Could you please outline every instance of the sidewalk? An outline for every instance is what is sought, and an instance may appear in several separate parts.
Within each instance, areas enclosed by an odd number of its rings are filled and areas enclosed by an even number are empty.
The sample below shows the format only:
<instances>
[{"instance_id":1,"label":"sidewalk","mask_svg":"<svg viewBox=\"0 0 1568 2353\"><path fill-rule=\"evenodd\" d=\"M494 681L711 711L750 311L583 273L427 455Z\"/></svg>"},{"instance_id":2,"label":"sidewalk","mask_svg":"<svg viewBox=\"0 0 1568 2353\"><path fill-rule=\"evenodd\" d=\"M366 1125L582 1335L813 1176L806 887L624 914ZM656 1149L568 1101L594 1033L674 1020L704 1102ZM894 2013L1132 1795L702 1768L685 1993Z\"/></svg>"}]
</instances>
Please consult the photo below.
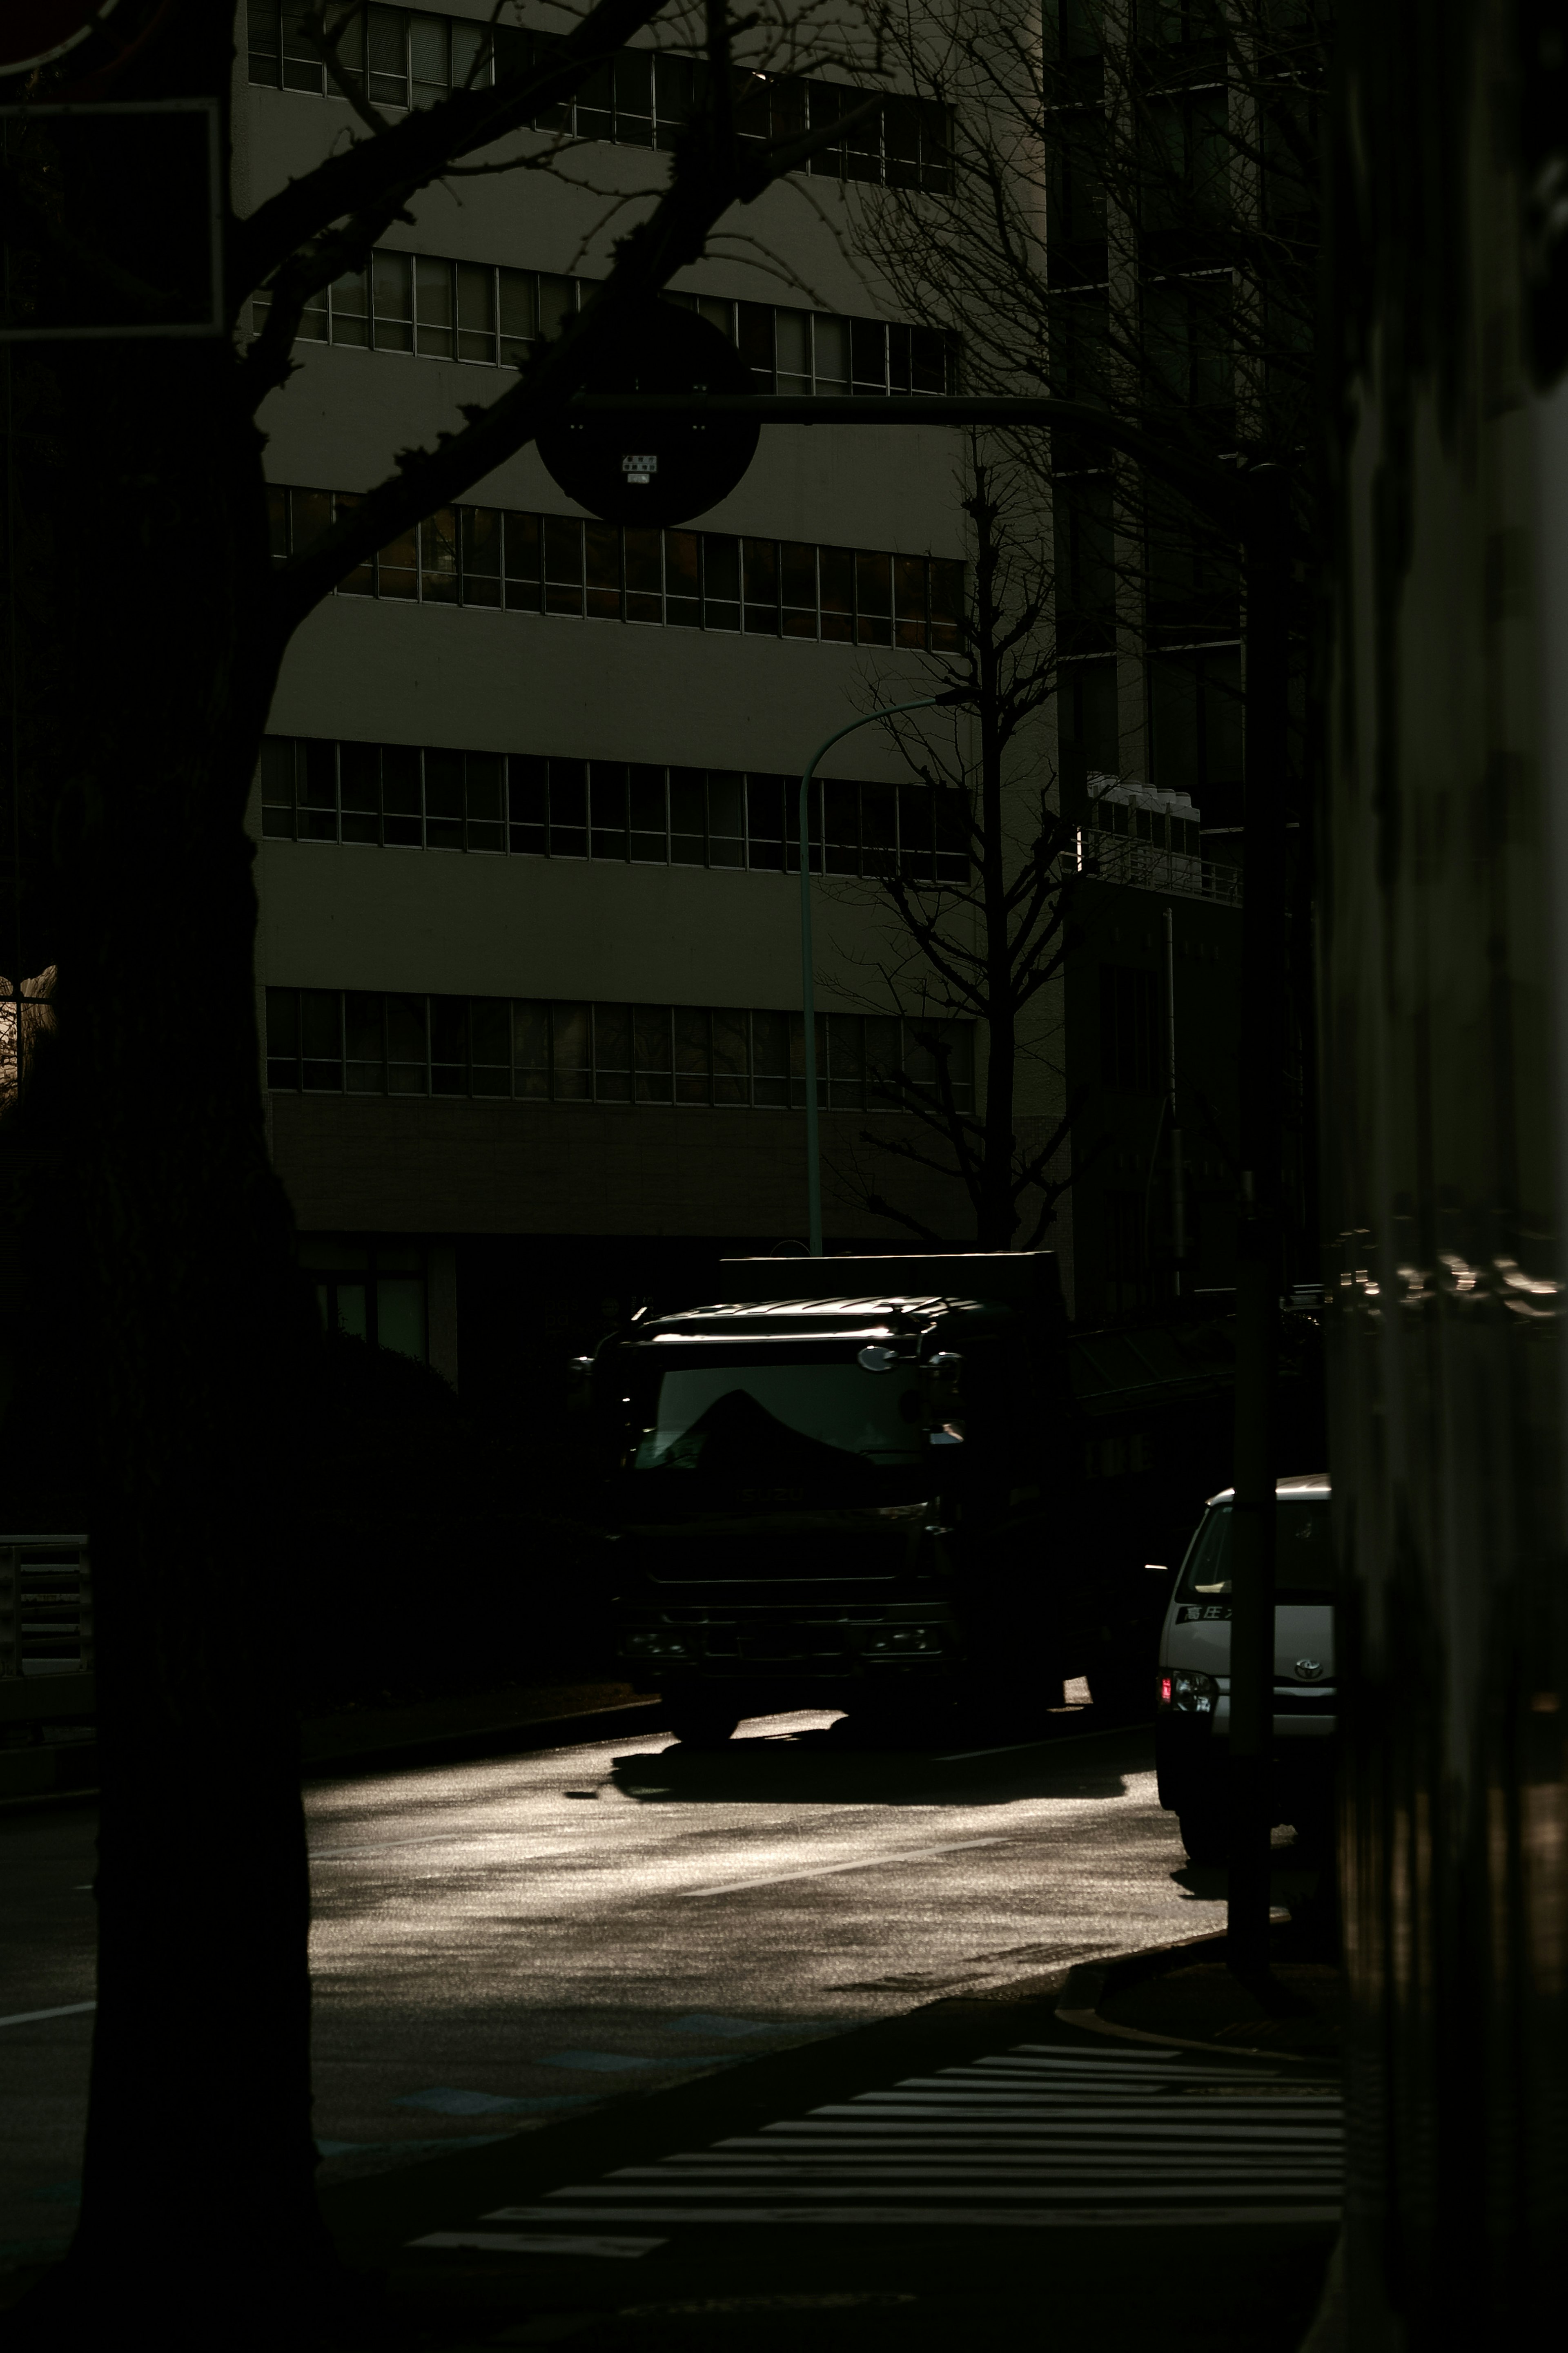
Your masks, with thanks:
<instances>
[{"instance_id":1,"label":"sidewalk","mask_svg":"<svg viewBox=\"0 0 1568 2353\"><path fill-rule=\"evenodd\" d=\"M706 2347L794 2348L804 2322L821 2353L1040 2342L1044 2327L1090 2333L1097 2353L1142 2353L1152 2340L1180 2353L1295 2353L1314 2313L1339 2215L1338 2078L1321 2057L1248 2057L1216 2043L1197 2051L1111 2038L1058 2017L1064 1993L1084 1990L1081 1969L929 2007L528 2134L328 2189L322 2202L346 2262L384 2283L387 2300L374 2342L455 2353L459 2348L573 2340L589 2353L670 2353ZM1143 1968L1145 2013L1194 2023L1193 1982L1217 1965L1210 1949L1191 1968Z\"/></svg>"}]
</instances>

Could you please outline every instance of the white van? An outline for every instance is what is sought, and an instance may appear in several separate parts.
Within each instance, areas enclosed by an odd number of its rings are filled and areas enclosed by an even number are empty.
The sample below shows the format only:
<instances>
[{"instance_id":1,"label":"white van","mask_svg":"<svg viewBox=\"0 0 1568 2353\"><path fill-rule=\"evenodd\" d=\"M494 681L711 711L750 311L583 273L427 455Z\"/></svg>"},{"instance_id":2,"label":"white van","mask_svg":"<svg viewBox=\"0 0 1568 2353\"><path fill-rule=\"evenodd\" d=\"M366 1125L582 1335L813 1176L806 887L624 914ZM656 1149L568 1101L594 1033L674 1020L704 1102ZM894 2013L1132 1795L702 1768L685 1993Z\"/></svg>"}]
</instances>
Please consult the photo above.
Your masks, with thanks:
<instances>
[{"instance_id":1,"label":"white van","mask_svg":"<svg viewBox=\"0 0 1568 2353\"><path fill-rule=\"evenodd\" d=\"M1181 1567L1162 1630L1156 1725L1156 1758L1161 1804L1177 1814L1184 1844L1194 1863L1224 1862L1228 1846L1227 1746L1229 1725L1232 1510L1234 1489L1211 1498ZM1331 1830L1336 1719L1332 1553L1328 1475L1297 1475L1277 1482L1273 1820L1294 1826L1303 1844L1324 1841Z\"/></svg>"}]
</instances>

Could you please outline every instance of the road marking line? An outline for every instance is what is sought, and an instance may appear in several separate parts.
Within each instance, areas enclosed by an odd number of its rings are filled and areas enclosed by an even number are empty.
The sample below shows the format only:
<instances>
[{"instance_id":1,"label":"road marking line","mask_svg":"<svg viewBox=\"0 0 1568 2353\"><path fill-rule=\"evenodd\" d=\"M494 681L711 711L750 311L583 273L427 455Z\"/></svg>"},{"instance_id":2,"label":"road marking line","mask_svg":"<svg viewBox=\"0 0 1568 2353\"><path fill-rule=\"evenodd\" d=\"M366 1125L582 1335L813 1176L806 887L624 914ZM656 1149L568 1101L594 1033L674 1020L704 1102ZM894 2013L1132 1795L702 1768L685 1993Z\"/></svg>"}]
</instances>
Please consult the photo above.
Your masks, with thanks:
<instances>
[{"instance_id":1,"label":"road marking line","mask_svg":"<svg viewBox=\"0 0 1568 2353\"><path fill-rule=\"evenodd\" d=\"M667 2243L666 2239L651 2237L616 2237L560 2233L514 2233L471 2231L468 2232L437 2232L407 2242L414 2247L481 2250L521 2254L552 2253L628 2259L639 2257Z\"/></svg>"},{"instance_id":2,"label":"road marking line","mask_svg":"<svg viewBox=\"0 0 1568 2353\"><path fill-rule=\"evenodd\" d=\"M1039 1739L961 1752L950 1752L933 1756L930 1762L963 1761L984 1757L1014 1753L1031 1748L1046 1748L1053 1751L1063 1746L1138 1731L1143 1729L1141 1725L1102 1726L1092 1733L1044 1737Z\"/></svg>"},{"instance_id":3,"label":"road marking line","mask_svg":"<svg viewBox=\"0 0 1568 2353\"><path fill-rule=\"evenodd\" d=\"M98 2007L96 2000L32 2010L0 2017L0 2028L89 2012Z\"/></svg>"},{"instance_id":4,"label":"road marking line","mask_svg":"<svg viewBox=\"0 0 1568 2353\"><path fill-rule=\"evenodd\" d=\"M1035 2211L901 2208L778 2208L671 2210L655 2207L623 2210L619 2220L662 2223L671 2227L699 2223L811 2225L957 2227L1159 2227L1184 2231L1194 2226L1247 2223L1264 2225L1338 2224L1342 2207L1337 2203L1309 2206L1131 2209L1044 2209ZM567 2221L601 2221L605 2217L599 2209L510 2209L517 2220L558 2222ZM432 2234L444 2243L488 2243L478 2235Z\"/></svg>"},{"instance_id":5,"label":"road marking line","mask_svg":"<svg viewBox=\"0 0 1568 2353\"><path fill-rule=\"evenodd\" d=\"M748 1891L752 1888L907 1862L920 1862L937 1855L1013 1841L1003 1837L987 1837L911 1850L882 1853L710 1885L676 1891L686 1898L710 1897Z\"/></svg>"}]
</instances>

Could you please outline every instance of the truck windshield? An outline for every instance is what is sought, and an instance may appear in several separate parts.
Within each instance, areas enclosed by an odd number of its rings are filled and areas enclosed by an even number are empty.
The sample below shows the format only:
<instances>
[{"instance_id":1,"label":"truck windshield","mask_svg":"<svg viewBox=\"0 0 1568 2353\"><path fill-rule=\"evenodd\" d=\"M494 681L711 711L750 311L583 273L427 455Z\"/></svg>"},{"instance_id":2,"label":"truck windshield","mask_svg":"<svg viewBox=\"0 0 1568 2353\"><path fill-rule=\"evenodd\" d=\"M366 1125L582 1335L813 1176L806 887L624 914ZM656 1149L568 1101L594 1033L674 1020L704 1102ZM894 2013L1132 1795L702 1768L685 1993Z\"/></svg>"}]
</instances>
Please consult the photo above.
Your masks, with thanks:
<instances>
[{"instance_id":1,"label":"truck windshield","mask_svg":"<svg viewBox=\"0 0 1568 2353\"><path fill-rule=\"evenodd\" d=\"M707 1354L701 1364L662 1368L650 1425L645 1426L631 1458L633 1470L691 1473L745 1482L771 1477L804 1477L847 1469L895 1470L913 1468L920 1459L921 1411L912 1363L873 1374L853 1358L714 1362Z\"/></svg>"},{"instance_id":2,"label":"truck windshield","mask_svg":"<svg viewBox=\"0 0 1568 2353\"><path fill-rule=\"evenodd\" d=\"M1276 1523L1276 1603L1319 1603L1332 1599L1335 1586L1329 1500L1278 1503ZM1202 1523L1188 1555L1179 1588L1179 1598L1184 1600L1216 1602L1231 1594L1233 1529L1231 1505L1227 1503L1212 1507Z\"/></svg>"}]
</instances>

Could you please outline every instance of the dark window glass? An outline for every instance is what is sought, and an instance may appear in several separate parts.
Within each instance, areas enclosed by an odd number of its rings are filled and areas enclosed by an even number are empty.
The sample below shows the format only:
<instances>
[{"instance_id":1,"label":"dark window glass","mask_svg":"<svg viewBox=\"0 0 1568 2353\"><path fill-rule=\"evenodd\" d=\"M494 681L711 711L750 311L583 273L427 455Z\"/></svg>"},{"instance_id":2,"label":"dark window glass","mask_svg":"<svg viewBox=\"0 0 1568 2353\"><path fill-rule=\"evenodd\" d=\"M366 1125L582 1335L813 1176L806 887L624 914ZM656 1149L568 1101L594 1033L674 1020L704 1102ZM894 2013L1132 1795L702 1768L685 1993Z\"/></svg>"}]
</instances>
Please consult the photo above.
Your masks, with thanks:
<instances>
[{"instance_id":1,"label":"dark window glass","mask_svg":"<svg viewBox=\"0 0 1568 2353\"><path fill-rule=\"evenodd\" d=\"M300 1027L303 1087L306 1091L342 1091L342 998L337 990L307 989L300 992Z\"/></svg>"},{"instance_id":2,"label":"dark window glass","mask_svg":"<svg viewBox=\"0 0 1568 2353\"><path fill-rule=\"evenodd\" d=\"M554 1100L565 1102L591 1102L593 1094L592 1009L586 1003L556 1003L552 1007L552 1089Z\"/></svg>"},{"instance_id":3,"label":"dark window glass","mask_svg":"<svg viewBox=\"0 0 1568 2353\"><path fill-rule=\"evenodd\" d=\"M899 786L900 869L906 881L920 883L934 880L933 796L928 787L911 785Z\"/></svg>"},{"instance_id":4,"label":"dark window glass","mask_svg":"<svg viewBox=\"0 0 1568 2353\"><path fill-rule=\"evenodd\" d=\"M774 310L771 305L742 301L738 304L737 338L740 353L752 368L757 391L771 394L774 391Z\"/></svg>"},{"instance_id":5,"label":"dark window glass","mask_svg":"<svg viewBox=\"0 0 1568 2353\"><path fill-rule=\"evenodd\" d=\"M700 534L673 529L664 533L666 616L668 626L697 627L700 622Z\"/></svg>"},{"instance_id":6,"label":"dark window glass","mask_svg":"<svg viewBox=\"0 0 1568 2353\"><path fill-rule=\"evenodd\" d=\"M420 255L415 259L415 291L416 320L416 350L422 355L452 358L455 353L454 266L446 260Z\"/></svg>"},{"instance_id":7,"label":"dark window glass","mask_svg":"<svg viewBox=\"0 0 1568 2353\"><path fill-rule=\"evenodd\" d=\"M745 862L745 802L744 781L739 773L714 771L708 775L709 863L715 867L742 867Z\"/></svg>"},{"instance_id":8,"label":"dark window glass","mask_svg":"<svg viewBox=\"0 0 1568 2353\"><path fill-rule=\"evenodd\" d=\"M346 1092L383 1094L386 1090L384 1000L379 993L347 992L343 999Z\"/></svg>"},{"instance_id":9,"label":"dark window glass","mask_svg":"<svg viewBox=\"0 0 1568 2353\"><path fill-rule=\"evenodd\" d=\"M493 364L496 358L496 270L489 265L458 263L457 268L458 353L460 360Z\"/></svg>"},{"instance_id":10,"label":"dark window glass","mask_svg":"<svg viewBox=\"0 0 1568 2353\"><path fill-rule=\"evenodd\" d=\"M463 601L468 605L499 607L501 599L502 527L500 512L487 508L458 509Z\"/></svg>"},{"instance_id":11,"label":"dark window glass","mask_svg":"<svg viewBox=\"0 0 1568 2353\"><path fill-rule=\"evenodd\" d=\"M383 597L413 600L418 596L419 576L419 529L411 527L380 550L376 559L377 593Z\"/></svg>"},{"instance_id":12,"label":"dark window glass","mask_svg":"<svg viewBox=\"0 0 1568 2353\"><path fill-rule=\"evenodd\" d=\"M863 871L873 876L891 871L896 862L897 839L897 788L890 786L863 785L860 789Z\"/></svg>"},{"instance_id":13,"label":"dark window glass","mask_svg":"<svg viewBox=\"0 0 1568 2353\"><path fill-rule=\"evenodd\" d=\"M504 514L504 556L507 607L537 612L541 607L541 543L540 518L534 514L509 512Z\"/></svg>"},{"instance_id":14,"label":"dark window glass","mask_svg":"<svg viewBox=\"0 0 1568 2353\"><path fill-rule=\"evenodd\" d=\"M587 854L587 775L585 761L553 757L549 764L550 802L550 852L552 857L584 858Z\"/></svg>"},{"instance_id":15,"label":"dark window glass","mask_svg":"<svg viewBox=\"0 0 1568 2353\"><path fill-rule=\"evenodd\" d=\"M886 1111L899 1108L902 1100L899 1085L901 1074L900 1024L897 1018L871 1017L865 1020L865 1060L868 1108Z\"/></svg>"},{"instance_id":16,"label":"dark window glass","mask_svg":"<svg viewBox=\"0 0 1568 2353\"><path fill-rule=\"evenodd\" d=\"M513 853L541 855L545 852L548 813L546 760L534 755L512 755L508 762L510 841Z\"/></svg>"},{"instance_id":17,"label":"dark window glass","mask_svg":"<svg viewBox=\"0 0 1568 2353\"><path fill-rule=\"evenodd\" d=\"M831 1108L845 1110L863 1109L865 1104L864 1022L858 1016L830 1015L827 1018L828 1103Z\"/></svg>"},{"instance_id":18,"label":"dark window glass","mask_svg":"<svg viewBox=\"0 0 1568 2353\"><path fill-rule=\"evenodd\" d=\"M332 841L338 839L336 744L311 740L300 746L303 755L299 767L299 839Z\"/></svg>"},{"instance_id":19,"label":"dark window glass","mask_svg":"<svg viewBox=\"0 0 1568 2353\"><path fill-rule=\"evenodd\" d=\"M470 851L500 852L505 847L503 763L499 754L471 753L466 755L466 847Z\"/></svg>"},{"instance_id":20,"label":"dark window glass","mask_svg":"<svg viewBox=\"0 0 1568 2353\"><path fill-rule=\"evenodd\" d=\"M430 1051L432 1092L438 1095L459 1095L468 1093L468 999L459 997L437 997L430 998Z\"/></svg>"},{"instance_id":21,"label":"dark window glass","mask_svg":"<svg viewBox=\"0 0 1568 2353\"><path fill-rule=\"evenodd\" d=\"M788 638L815 638L817 635L817 552L815 546L803 543L784 543L779 551L783 609L783 633Z\"/></svg>"},{"instance_id":22,"label":"dark window glass","mask_svg":"<svg viewBox=\"0 0 1568 2353\"><path fill-rule=\"evenodd\" d=\"M743 1011L715 1010L711 1018L711 1038L714 1103L719 1106L741 1107L750 1103L749 1044L749 1018Z\"/></svg>"},{"instance_id":23,"label":"dark window glass","mask_svg":"<svg viewBox=\"0 0 1568 2353\"><path fill-rule=\"evenodd\" d=\"M822 638L840 642L851 642L854 633L854 554L852 550L825 546L818 551Z\"/></svg>"},{"instance_id":24,"label":"dark window glass","mask_svg":"<svg viewBox=\"0 0 1568 2353\"><path fill-rule=\"evenodd\" d=\"M709 1104L712 1099L711 1056L709 1011L704 1008L673 1008L675 1061L675 1100L678 1104Z\"/></svg>"},{"instance_id":25,"label":"dark window glass","mask_svg":"<svg viewBox=\"0 0 1568 2353\"><path fill-rule=\"evenodd\" d=\"M378 747L369 744L343 744L339 750L342 839L346 842L378 844L381 839L380 789L380 755Z\"/></svg>"},{"instance_id":26,"label":"dark window glass","mask_svg":"<svg viewBox=\"0 0 1568 2353\"><path fill-rule=\"evenodd\" d=\"M663 1007L637 1007L634 1012L636 1101L647 1103L669 1103L673 1098L672 1028L670 1008Z\"/></svg>"},{"instance_id":27,"label":"dark window glass","mask_svg":"<svg viewBox=\"0 0 1568 2353\"><path fill-rule=\"evenodd\" d=\"M463 847L464 795L463 754L450 751L427 750L425 754L426 847L434 849L458 850Z\"/></svg>"},{"instance_id":28,"label":"dark window glass","mask_svg":"<svg viewBox=\"0 0 1568 2353\"><path fill-rule=\"evenodd\" d=\"M510 1005L506 999L478 998L469 1002L469 1043L471 1091L475 1095L507 1096L511 1092L511 1054Z\"/></svg>"},{"instance_id":29,"label":"dark window glass","mask_svg":"<svg viewBox=\"0 0 1568 2353\"><path fill-rule=\"evenodd\" d=\"M790 1018L784 1013L755 1011L751 1018L752 1064L752 1102L759 1107L787 1107L790 1098Z\"/></svg>"},{"instance_id":30,"label":"dark window glass","mask_svg":"<svg viewBox=\"0 0 1568 2353\"><path fill-rule=\"evenodd\" d=\"M629 621L658 625L663 620L662 535L658 530L629 528L623 533L626 585L626 617Z\"/></svg>"},{"instance_id":31,"label":"dark window glass","mask_svg":"<svg viewBox=\"0 0 1568 2353\"><path fill-rule=\"evenodd\" d=\"M935 871L938 881L963 884L969 880L969 832L967 805L962 791L942 789L934 796L936 849Z\"/></svg>"},{"instance_id":32,"label":"dark window glass","mask_svg":"<svg viewBox=\"0 0 1568 2353\"><path fill-rule=\"evenodd\" d=\"M706 836L705 778L703 770L677 766L669 770L670 856L672 863L701 865L706 863Z\"/></svg>"},{"instance_id":33,"label":"dark window glass","mask_svg":"<svg viewBox=\"0 0 1568 2353\"><path fill-rule=\"evenodd\" d=\"M414 276L412 255L378 249L374 253L372 266L372 291L374 313L374 337L376 349L410 353L414 350Z\"/></svg>"},{"instance_id":34,"label":"dark window glass","mask_svg":"<svg viewBox=\"0 0 1568 2353\"><path fill-rule=\"evenodd\" d=\"M548 1101L551 1093L551 1024L549 1006L538 1001L518 1000L512 1006L512 1045L515 1096L520 1100Z\"/></svg>"},{"instance_id":35,"label":"dark window glass","mask_svg":"<svg viewBox=\"0 0 1568 2353\"><path fill-rule=\"evenodd\" d=\"M923 558L896 557L893 564L894 587L895 640L900 646L923 648L927 645L928 620L926 608L927 565Z\"/></svg>"},{"instance_id":36,"label":"dark window glass","mask_svg":"<svg viewBox=\"0 0 1568 2353\"><path fill-rule=\"evenodd\" d=\"M388 846L421 847L423 843L421 763L419 751L410 746L384 746L382 758L383 839Z\"/></svg>"},{"instance_id":37,"label":"dark window glass","mask_svg":"<svg viewBox=\"0 0 1568 2353\"><path fill-rule=\"evenodd\" d=\"M854 320L851 323L851 355L853 388L856 393L884 394L887 390L887 332L882 322Z\"/></svg>"},{"instance_id":38,"label":"dark window glass","mask_svg":"<svg viewBox=\"0 0 1568 2353\"><path fill-rule=\"evenodd\" d=\"M600 1004L593 1008L594 1024L595 1100L603 1103L626 1103L632 1100L632 1019L629 1007Z\"/></svg>"},{"instance_id":39,"label":"dark window glass","mask_svg":"<svg viewBox=\"0 0 1568 2353\"><path fill-rule=\"evenodd\" d=\"M727 535L701 533L703 595L703 623L708 629L739 630L741 624L740 599L740 543Z\"/></svg>"},{"instance_id":40,"label":"dark window glass","mask_svg":"<svg viewBox=\"0 0 1568 2353\"><path fill-rule=\"evenodd\" d=\"M964 581L963 562L932 560L930 568L930 592L931 620L931 648L936 650L958 650L963 641L964 618Z\"/></svg>"},{"instance_id":41,"label":"dark window glass","mask_svg":"<svg viewBox=\"0 0 1568 2353\"><path fill-rule=\"evenodd\" d=\"M857 874L859 871L859 786L854 783L825 779L824 787L827 871L844 874Z\"/></svg>"},{"instance_id":42,"label":"dark window glass","mask_svg":"<svg viewBox=\"0 0 1568 2353\"><path fill-rule=\"evenodd\" d=\"M415 995L390 995L385 1001L387 1039L388 1090L394 1093L423 1094L428 1092L426 998Z\"/></svg>"},{"instance_id":43,"label":"dark window glass","mask_svg":"<svg viewBox=\"0 0 1568 2353\"><path fill-rule=\"evenodd\" d=\"M268 738L263 741L258 768L262 810L263 838L290 839L295 839L295 745L292 739Z\"/></svg>"},{"instance_id":44,"label":"dark window glass","mask_svg":"<svg viewBox=\"0 0 1568 2353\"><path fill-rule=\"evenodd\" d=\"M552 613L581 615L584 608L584 560L582 522L576 519L551 516L544 518L545 609Z\"/></svg>"},{"instance_id":45,"label":"dark window glass","mask_svg":"<svg viewBox=\"0 0 1568 2353\"><path fill-rule=\"evenodd\" d=\"M779 871L784 864L785 779L780 776L752 774L746 779L749 864L761 871Z\"/></svg>"},{"instance_id":46,"label":"dark window glass","mask_svg":"<svg viewBox=\"0 0 1568 2353\"><path fill-rule=\"evenodd\" d=\"M295 1090L300 1087L300 1016L299 993L291 989L268 987L266 994L266 1037L268 1087Z\"/></svg>"},{"instance_id":47,"label":"dark window glass","mask_svg":"<svg viewBox=\"0 0 1568 2353\"><path fill-rule=\"evenodd\" d=\"M742 543L745 627L748 632L775 635L779 634L779 553L776 542L748 538Z\"/></svg>"},{"instance_id":48,"label":"dark window glass","mask_svg":"<svg viewBox=\"0 0 1568 2353\"><path fill-rule=\"evenodd\" d=\"M630 851L633 861L666 863L668 856L665 771L657 765L635 764L628 772Z\"/></svg>"},{"instance_id":49,"label":"dark window glass","mask_svg":"<svg viewBox=\"0 0 1568 2353\"><path fill-rule=\"evenodd\" d=\"M585 527L587 610L590 617L619 619L622 610L621 586L621 534L617 525L591 522Z\"/></svg>"},{"instance_id":50,"label":"dark window glass","mask_svg":"<svg viewBox=\"0 0 1568 2353\"><path fill-rule=\"evenodd\" d=\"M856 557L857 630L858 643L883 646L891 644L891 559L886 555L862 551Z\"/></svg>"},{"instance_id":51,"label":"dark window glass","mask_svg":"<svg viewBox=\"0 0 1568 2353\"><path fill-rule=\"evenodd\" d=\"M590 778L592 832L592 852L595 858L625 861L628 853L628 801L627 769L624 764L598 761L591 763Z\"/></svg>"},{"instance_id":52,"label":"dark window glass","mask_svg":"<svg viewBox=\"0 0 1568 2353\"><path fill-rule=\"evenodd\" d=\"M911 389L916 392L942 394L949 390L946 339L940 331L918 326L910 330L910 371Z\"/></svg>"}]
</instances>

